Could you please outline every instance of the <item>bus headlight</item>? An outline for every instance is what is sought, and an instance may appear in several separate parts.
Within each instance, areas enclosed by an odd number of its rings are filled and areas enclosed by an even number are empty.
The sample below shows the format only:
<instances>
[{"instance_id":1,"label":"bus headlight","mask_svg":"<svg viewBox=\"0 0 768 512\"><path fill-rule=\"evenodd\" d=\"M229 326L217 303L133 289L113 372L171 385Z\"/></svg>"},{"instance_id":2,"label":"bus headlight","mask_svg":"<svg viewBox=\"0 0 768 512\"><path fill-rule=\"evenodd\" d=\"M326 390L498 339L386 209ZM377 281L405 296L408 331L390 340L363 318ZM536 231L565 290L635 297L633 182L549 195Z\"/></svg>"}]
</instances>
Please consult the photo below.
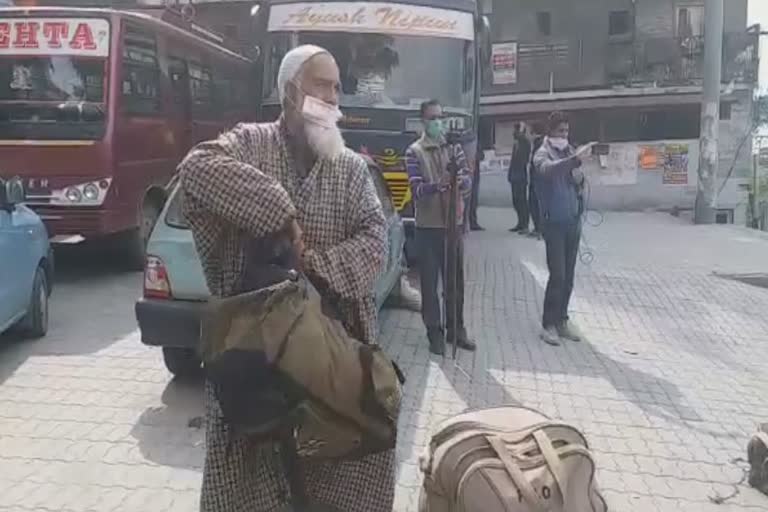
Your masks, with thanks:
<instances>
[{"instance_id":1,"label":"bus headlight","mask_svg":"<svg viewBox=\"0 0 768 512\"><path fill-rule=\"evenodd\" d=\"M104 179L82 183L65 187L51 192L50 204L64 206L99 206L103 204L111 185L112 178L106 178Z\"/></svg>"},{"instance_id":2,"label":"bus headlight","mask_svg":"<svg viewBox=\"0 0 768 512\"><path fill-rule=\"evenodd\" d=\"M71 203L79 203L82 198L82 194L78 188L74 187L68 187L65 192L65 198Z\"/></svg>"},{"instance_id":3,"label":"bus headlight","mask_svg":"<svg viewBox=\"0 0 768 512\"><path fill-rule=\"evenodd\" d=\"M89 183L83 187L83 194L84 198L88 201L94 201L98 200L99 196L99 190L98 186L94 183Z\"/></svg>"}]
</instances>

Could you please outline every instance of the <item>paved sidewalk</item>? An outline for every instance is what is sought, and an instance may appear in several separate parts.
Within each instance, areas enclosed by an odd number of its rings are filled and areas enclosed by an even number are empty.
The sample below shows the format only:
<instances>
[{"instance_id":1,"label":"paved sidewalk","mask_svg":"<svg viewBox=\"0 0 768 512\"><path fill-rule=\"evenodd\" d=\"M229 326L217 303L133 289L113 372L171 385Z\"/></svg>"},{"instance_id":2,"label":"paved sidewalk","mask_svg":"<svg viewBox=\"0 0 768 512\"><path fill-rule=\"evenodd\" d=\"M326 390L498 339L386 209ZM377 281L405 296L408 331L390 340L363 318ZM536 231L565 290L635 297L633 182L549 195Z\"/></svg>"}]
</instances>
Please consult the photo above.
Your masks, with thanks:
<instances>
[{"instance_id":1,"label":"paved sidewalk","mask_svg":"<svg viewBox=\"0 0 768 512\"><path fill-rule=\"evenodd\" d=\"M406 369L408 398L402 420L402 437L398 452L400 464L396 511L416 511L420 481L418 458L434 425L449 415L470 407L520 403L579 425L587 434L599 465L599 481L612 510L623 512L768 511L768 498L737 482L742 479L746 444L758 421L768 421L768 290L713 275L713 271L732 274L766 271L768 239L735 227L696 227L665 214L608 214L602 226L586 228L585 235L595 259L589 267L579 263L572 317L587 337L587 342L551 348L537 339L546 275L543 243L506 232L514 215L510 210L485 210L480 215L487 232L470 234L467 244L468 324L480 347L476 355L462 354L457 365L429 355L418 315L392 311L384 314L384 330L388 349ZM710 501L737 492L719 506Z\"/></svg>"},{"instance_id":2,"label":"paved sidewalk","mask_svg":"<svg viewBox=\"0 0 768 512\"><path fill-rule=\"evenodd\" d=\"M600 464L599 480L613 512L727 512L768 510L768 498L744 486L723 505L713 505L708 498L733 494L744 464L731 462L745 455L745 445L757 421L768 421L768 291L723 276L766 271L768 237L733 227L695 227L664 214L609 214L602 226L585 230L596 259L590 267L579 265L573 317L589 339L584 343L549 348L537 339L545 272L543 243L508 233L512 211L483 209L480 218L489 230L468 236L467 319L481 347L475 355L462 354L458 364L429 356L419 315L402 311L383 312L383 342L408 374L407 392L400 439L396 512L415 512L420 482L417 460L435 423L465 408L518 402L580 425L588 436ZM133 315L133 302L140 292L141 275L94 271L85 262L82 276L61 276L53 297L50 336L37 342L15 342L0 337L0 512L191 512L197 509L204 446L203 431L197 419L202 413L202 386L170 381L158 351L140 345Z\"/></svg>"}]
</instances>

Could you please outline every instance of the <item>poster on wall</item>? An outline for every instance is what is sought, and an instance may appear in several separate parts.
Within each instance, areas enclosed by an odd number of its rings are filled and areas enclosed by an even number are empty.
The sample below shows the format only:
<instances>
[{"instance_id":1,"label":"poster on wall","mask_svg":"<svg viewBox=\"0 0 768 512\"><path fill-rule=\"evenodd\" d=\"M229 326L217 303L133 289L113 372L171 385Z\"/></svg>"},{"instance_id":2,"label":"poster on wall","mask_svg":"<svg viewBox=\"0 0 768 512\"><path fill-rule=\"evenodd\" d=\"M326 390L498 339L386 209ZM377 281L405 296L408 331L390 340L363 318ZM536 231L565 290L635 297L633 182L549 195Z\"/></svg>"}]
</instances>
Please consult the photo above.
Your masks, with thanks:
<instances>
[{"instance_id":1,"label":"poster on wall","mask_svg":"<svg viewBox=\"0 0 768 512\"><path fill-rule=\"evenodd\" d=\"M518 42L507 42L505 43L497 43L492 45L492 61L493 85L517 84L517 78Z\"/></svg>"},{"instance_id":2,"label":"poster on wall","mask_svg":"<svg viewBox=\"0 0 768 512\"><path fill-rule=\"evenodd\" d=\"M647 170L660 170L663 166L663 153L664 147L660 145L641 145L639 148L639 152L638 165L640 169Z\"/></svg>"},{"instance_id":3,"label":"poster on wall","mask_svg":"<svg viewBox=\"0 0 768 512\"><path fill-rule=\"evenodd\" d=\"M610 144L608 154L604 155L600 155L596 162L596 168L589 169L591 176L601 185L633 185L637 183L638 153L638 147L634 145Z\"/></svg>"},{"instance_id":4,"label":"poster on wall","mask_svg":"<svg viewBox=\"0 0 768 512\"><path fill-rule=\"evenodd\" d=\"M689 148L687 144L669 144L664 146L664 153L663 184L668 185L688 185Z\"/></svg>"}]
</instances>

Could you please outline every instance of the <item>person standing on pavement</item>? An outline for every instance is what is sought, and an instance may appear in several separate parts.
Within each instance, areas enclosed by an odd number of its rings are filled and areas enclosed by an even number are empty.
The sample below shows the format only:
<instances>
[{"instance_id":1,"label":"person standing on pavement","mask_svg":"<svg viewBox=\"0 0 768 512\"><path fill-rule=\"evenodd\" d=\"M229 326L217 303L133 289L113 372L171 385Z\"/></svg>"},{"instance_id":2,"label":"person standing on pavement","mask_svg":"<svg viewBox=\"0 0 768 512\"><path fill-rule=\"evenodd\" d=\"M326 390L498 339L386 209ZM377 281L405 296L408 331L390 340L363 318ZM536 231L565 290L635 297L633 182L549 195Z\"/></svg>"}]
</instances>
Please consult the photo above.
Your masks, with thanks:
<instances>
[{"instance_id":1,"label":"person standing on pavement","mask_svg":"<svg viewBox=\"0 0 768 512\"><path fill-rule=\"evenodd\" d=\"M277 84L283 112L275 123L241 124L214 140L196 145L180 165L185 218L189 221L209 289L214 296L232 296L242 280L248 240L286 229L291 230L303 272L326 283L339 299L337 303L343 323L351 335L364 342L374 342L377 327L373 285L384 264L387 243L385 218L365 161L346 147L336 122L342 117L338 107L340 73L333 57L323 48L306 44L287 52L279 68ZM206 382L206 450L200 506L201 512L234 512L259 511L310 512L292 509L291 487L281 455L278 445L271 442L231 437L211 384ZM313 511L360 512L391 512L393 505L395 468L394 449L351 461L302 462L303 486Z\"/></svg>"},{"instance_id":2,"label":"person standing on pavement","mask_svg":"<svg viewBox=\"0 0 768 512\"><path fill-rule=\"evenodd\" d=\"M422 301L422 317L426 328L431 353L442 356L445 351L445 330L454 324L453 312L457 315L455 322L457 326L456 338L458 347L472 351L477 347L469 338L464 323L464 296L463 225L465 200L471 191L471 177L465 154L460 144L451 145L447 143L441 104L436 100L429 100L421 104L421 116L424 129L423 135L406 150L406 163L412 194L414 198L416 223L416 241L419 258ZM457 209L456 223L459 223L457 246L457 288L454 296L445 296L446 320L448 326L443 326L438 295L438 279L442 276L444 291L446 274L446 251L448 212L450 196L449 186L451 177L448 167L452 157L459 167ZM452 333L448 331L448 340L452 339Z\"/></svg>"},{"instance_id":3,"label":"person standing on pavement","mask_svg":"<svg viewBox=\"0 0 768 512\"><path fill-rule=\"evenodd\" d=\"M517 232L521 234L528 234L529 225L530 219L529 215L528 194L528 171L531 155L531 144L525 132L524 124L520 123L516 123L514 127L514 147L508 171L508 180L511 186L513 205L517 215L517 225L509 230L512 232Z\"/></svg>"},{"instance_id":4,"label":"person standing on pavement","mask_svg":"<svg viewBox=\"0 0 768 512\"><path fill-rule=\"evenodd\" d=\"M543 233L546 246L546 256L549 276L544 299L541 339L551 345L559 345L561 338L573 341L581 341L581 336L569 321L568 308L574 282L574 276L581 235L581 217L584 211L583 190L585 179L580 169L583 161L589 156L592 144L588 144L575 149L569 143L569 120L563 112L553 112L548 118L548 133L534 157L534 165L537 181L537 193L541 208Z\"/></svg>"},{"instance_id":5,"label":"person standing on pavement","mask_svg":"<svg viewBox=\"0 0 768 512\"><path fill-rule=\"evenodd\" d=\"M529 166L529 176L528 203L530 215L535 230L529 235L540 240L542 235L541 230L541 214L540 205L536 191L536 182L538 181L533 163L533 157L541 146L544 139L544 128L539 124L533 126L533 139L531 156L531 160Z\"/></svg>"},{"instance_id":6,"label":"person standing on pavement","mask_svg":"<svg viewBox=\"0 0 768 512\"><path fill-rule=\"evenodd\" d=\"M469 212L468 217L470 231L484 231L485 229L479 223L477 213L479 197L480 175L480 168L484 155L482 150L478 148L475 161L475 165L473 173Z\"/></svg>"}]
</instances>

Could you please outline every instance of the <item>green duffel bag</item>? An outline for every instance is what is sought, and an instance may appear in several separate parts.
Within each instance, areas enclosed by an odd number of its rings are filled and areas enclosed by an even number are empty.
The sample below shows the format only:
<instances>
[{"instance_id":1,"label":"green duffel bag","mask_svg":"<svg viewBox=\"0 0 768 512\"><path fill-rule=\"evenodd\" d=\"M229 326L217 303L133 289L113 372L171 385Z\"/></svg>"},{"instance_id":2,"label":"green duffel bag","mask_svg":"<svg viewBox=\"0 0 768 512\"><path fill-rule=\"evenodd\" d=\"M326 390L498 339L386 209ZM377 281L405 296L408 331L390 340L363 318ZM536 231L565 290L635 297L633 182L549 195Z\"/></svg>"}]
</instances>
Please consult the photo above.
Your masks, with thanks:
<instances>
[{"instance_id":1,"label":"green duffel bag","mask_svg":"<svg viewBox=\"0 0 768 512\"><path fill-rule=\"evenodd\" d=\"M402 374L378 346L365 344L351 337L340 321L329 314L318 291L306 277L291 271L290 277L270 286L230 297L211 299L202 327L203 354L209 379L216 387L224 418L238 435L269 435L289 423L293 430L298 456L322 459L354 458L393 448L396 440L397 419L402 395Z\"/></svg>"}]
</instances>

